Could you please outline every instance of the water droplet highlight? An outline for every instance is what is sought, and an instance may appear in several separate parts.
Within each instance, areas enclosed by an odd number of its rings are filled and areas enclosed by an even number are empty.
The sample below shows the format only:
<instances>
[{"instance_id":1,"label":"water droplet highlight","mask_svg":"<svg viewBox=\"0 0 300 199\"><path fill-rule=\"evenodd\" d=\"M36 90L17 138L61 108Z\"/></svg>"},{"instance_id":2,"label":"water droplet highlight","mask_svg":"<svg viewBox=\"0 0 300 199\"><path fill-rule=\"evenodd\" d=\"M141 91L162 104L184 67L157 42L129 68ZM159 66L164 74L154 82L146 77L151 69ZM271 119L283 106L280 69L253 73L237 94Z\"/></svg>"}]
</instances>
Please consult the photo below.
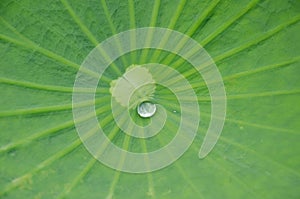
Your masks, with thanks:
<instances>
[{"instance_id":1,"label":"water droplet highlight","mask_svg":"<svg viewBox=\"0 0 300 199\"><path fill-rule=\"evenodd\" d=\"M138 113L141 117L146 118L152 117L155 114L156 110L156 105L150 102L143 102L138 106L137 111Z\"/></svg>"}]
</instances>

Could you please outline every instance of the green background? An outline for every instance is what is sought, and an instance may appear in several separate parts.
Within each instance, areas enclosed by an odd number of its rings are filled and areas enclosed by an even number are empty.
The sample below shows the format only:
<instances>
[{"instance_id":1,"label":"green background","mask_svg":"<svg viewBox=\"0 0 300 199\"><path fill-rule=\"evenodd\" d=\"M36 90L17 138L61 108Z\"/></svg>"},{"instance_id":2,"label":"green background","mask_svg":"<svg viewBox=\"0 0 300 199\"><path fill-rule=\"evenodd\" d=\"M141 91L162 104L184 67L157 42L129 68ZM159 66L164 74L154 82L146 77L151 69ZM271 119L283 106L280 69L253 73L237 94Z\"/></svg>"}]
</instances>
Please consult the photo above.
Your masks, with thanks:
<instances>
[{"instance_id":1,"label":"green background","mask_svg":"<svg viewBox=\"0 0 300 199\"><path fill-rule=\"evenodd\" d=\"M0 43L1 47L0 70L0 198L88 198L181 198L300 198L300 136L299 132L300 96L300 55L300 2L296 0L241 1L235 0L206 1L202 0L159 0L153 1L139 0L133 1L113 0L73 1L1 0L0 5ZM98 43L115 34L129 29L149 26L163 27L173 29L189 35L203 46L215 61L223 77L228 99L227 116L223 132L214 150L204 160L199 160L197 155L208 125L210 110L209 94L200 77L186 76L190 81L197 92L201 109L201 123L197 137L187 152L173 164L161 170L145 174L129 174L116 171L101 164L90 155L82 144L74 127L72 116L72 88L78 68L88 54ZM129 147L133 152L142 150L138 142L131 141L121 133L114 141L117 145ZM147 62L147 59L138 60L142 52L136 52L123 57L127 64ZM99 121L109 123L113 119L108 109L99 106ZM177 101L167 89L161 93L160 103L168 103L171 98L176 107ZM176 115L169 123L165 132L172 132L178 123ZM164 63L173 63L163 55L167 52L160 52L157 61ZM146 143L150 151L160 145L153 140ZM190 71L187 63L181 68L180 72ZM121 60L116 60L116 64L124 71L127 66L121 66ZM113 125L106 128L108 132L116 132ZM106 74L115 80L113 72L108 70ZM149 50L147 57L156 53ZM171 138L168 134L165 139L166 143Z\"/></svg>"}]
</instances>

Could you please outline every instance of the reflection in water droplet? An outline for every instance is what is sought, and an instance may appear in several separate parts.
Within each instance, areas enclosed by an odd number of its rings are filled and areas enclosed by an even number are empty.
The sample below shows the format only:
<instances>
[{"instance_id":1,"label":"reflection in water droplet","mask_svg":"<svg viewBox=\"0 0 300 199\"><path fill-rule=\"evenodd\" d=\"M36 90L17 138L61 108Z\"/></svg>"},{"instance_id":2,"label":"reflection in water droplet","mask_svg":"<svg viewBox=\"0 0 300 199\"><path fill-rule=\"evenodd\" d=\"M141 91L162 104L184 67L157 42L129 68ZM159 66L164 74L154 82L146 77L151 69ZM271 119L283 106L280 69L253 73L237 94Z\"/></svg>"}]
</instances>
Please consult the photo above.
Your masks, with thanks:
<instances>
[{"instance_id":1,"label":"reflection in water droplet","mask_svg":"<svg viewBox=\"0 0 300 199\"><path fill-rule=\"evenodd\" d=\"M146 118L152 117L155 114L156 110L156 105L150 102L143 102L138 106L137 111L138 113L141 117Z\"/></svg>"}]
</instances>

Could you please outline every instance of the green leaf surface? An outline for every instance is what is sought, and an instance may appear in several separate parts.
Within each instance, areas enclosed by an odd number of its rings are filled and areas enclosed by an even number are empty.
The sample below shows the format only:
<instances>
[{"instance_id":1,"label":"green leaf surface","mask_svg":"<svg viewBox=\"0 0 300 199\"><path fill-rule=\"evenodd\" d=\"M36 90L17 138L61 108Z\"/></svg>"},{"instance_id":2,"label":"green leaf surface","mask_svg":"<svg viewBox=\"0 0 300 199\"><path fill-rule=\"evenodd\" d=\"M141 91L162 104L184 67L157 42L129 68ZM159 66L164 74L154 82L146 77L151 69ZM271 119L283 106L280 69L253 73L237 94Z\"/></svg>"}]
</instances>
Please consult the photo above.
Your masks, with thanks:
<instances>
[{"instance_id":1,"label":"green leaf surface","mask_svg":"<svg viewBox=\"0 0 300 199\"><path fill-rule=\"evenodd\" d=\"M67 1L1 0L0 5L1 18L0 23L0 137L0 199L39 198L114 198L118 199L137 198L175 199L188 198L260 198L267 199L300 198L300 133L300 105L300 54L300 2L296 0L285 1L281 0L245 0L241 1L231 0L157 0L153 1L139 0L111 0ZM170 28L188 35L201 44L213 58L223 78L227 96L227 115L224 128L217 144L211 153L205 158L200 160L198 154L210 120L210 100L208 91L202 79L196 76L188 63L183 63L178 69L190 82L197 93L201 110L201 118L199 131L192 145L184 155L173 164L161 170L144 174L133 174L116 171L103 165L91 156L80 140L74 125L72 111L72 89L78 69L85 58L95 46L114 34L130 29L150 26ZM106 134L114 133L118 136L110 138L116 145L127 148L131 151L155 150L170 140L173 134L168 134L178 127L178 116L174 115L163 130L162 142L152 139L146 140L143 146L139 140L130 139L111 123L113 119L109 108L104 106L101 93L96 95L99 123L106 126ZM180 58L162 51L144 50L125 55L114 62L123 73L130 65L147 62L157 55L157 59L162 63L174 65L184 62ZM178 106L178 102L169 90L162 88L157 94L159 103L172 104L174 111ZM118 78L112 69L105 72L112 81ZM98 84L109 92L109 83ZM133 111L132 116L139 120L138 116Z\"/></svg>"}]
</instances>

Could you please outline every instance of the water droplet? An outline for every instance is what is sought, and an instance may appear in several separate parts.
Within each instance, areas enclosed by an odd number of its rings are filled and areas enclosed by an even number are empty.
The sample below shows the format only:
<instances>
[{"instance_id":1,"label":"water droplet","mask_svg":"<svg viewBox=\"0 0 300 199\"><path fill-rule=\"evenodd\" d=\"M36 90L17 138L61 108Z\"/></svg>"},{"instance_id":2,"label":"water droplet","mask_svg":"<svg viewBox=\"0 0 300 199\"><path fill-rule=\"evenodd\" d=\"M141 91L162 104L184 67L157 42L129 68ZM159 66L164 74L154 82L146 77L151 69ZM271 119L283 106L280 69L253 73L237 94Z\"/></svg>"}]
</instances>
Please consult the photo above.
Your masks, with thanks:
<instances>
[{"instance_id":1,"label":"water droplet","mask_svg":"<svg viewBox=\"0 0 300 199\"><path fill-rule=\"evenodd\" d=\"M152 117L155 114L156 110L156 105L150 102L143 102L138 106L137 111L138 113L141 117L146 118Z\"/></svg>"}]
</instances>

